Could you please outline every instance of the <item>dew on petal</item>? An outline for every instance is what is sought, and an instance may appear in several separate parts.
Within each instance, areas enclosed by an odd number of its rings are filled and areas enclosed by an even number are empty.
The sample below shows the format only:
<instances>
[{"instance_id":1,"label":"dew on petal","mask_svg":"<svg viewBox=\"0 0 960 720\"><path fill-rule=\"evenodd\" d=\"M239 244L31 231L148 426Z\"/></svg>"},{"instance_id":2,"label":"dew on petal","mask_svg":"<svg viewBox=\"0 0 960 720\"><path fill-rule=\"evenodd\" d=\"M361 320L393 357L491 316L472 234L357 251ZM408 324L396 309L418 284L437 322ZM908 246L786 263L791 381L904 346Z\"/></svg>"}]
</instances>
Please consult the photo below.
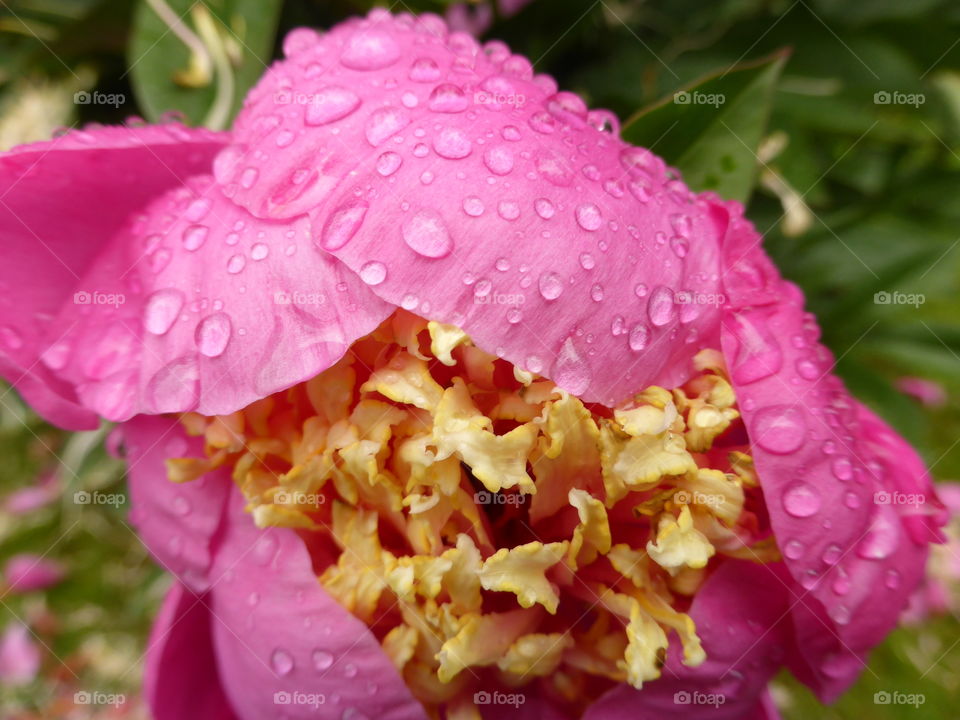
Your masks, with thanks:
<instances>
[{"instance_id":1,"label":"dew on petal","mask_svg":"<svg viewBox=\"0 0 960 720\"><path fill-rule=\"evenodd\" d=\"M436 211L425 209L418 212L404 222L402 226L402 236L407 245L416 253L426 258L443 258L450 254L453 248L453 243L444 220Z\"/></svg>"}]
</instances>

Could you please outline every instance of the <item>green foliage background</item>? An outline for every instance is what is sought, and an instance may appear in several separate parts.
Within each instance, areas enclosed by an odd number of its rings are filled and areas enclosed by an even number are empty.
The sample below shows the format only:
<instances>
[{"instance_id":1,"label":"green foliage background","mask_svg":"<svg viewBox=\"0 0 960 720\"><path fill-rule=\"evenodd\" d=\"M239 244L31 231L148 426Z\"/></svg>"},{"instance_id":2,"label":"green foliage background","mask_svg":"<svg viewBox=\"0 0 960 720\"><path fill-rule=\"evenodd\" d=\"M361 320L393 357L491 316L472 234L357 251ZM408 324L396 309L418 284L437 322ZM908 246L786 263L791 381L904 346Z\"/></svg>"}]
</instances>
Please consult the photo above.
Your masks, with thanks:
<instances>
[{"instance_id":1,"label":"green foliage background","mask_svg":"<svg viewBox=\"0 0 960 720\"><path fill-rule=\"evenodd\" d=\"M680 168L691 185L748 201L748 211L782 270L804 289L848 385L918 446L941 481L960 477L960 294L960 4L949 0L536 0L512 18L498 16L484 37L503 39L594 106L609 107L625 121L625 137L649 146ZM170 8L196 31L198 13L207 12L230 70L229 88L217 67L194 89L174 82L174 76L189 69L189 52L144 0L8 0L0 4L0 125L15 125L30 86L62 94L63 125L118 121L135 114L155 121L164 110L178 110L192 123L209 122L217 98L232 112L277 50L284 31L299 24L324 27L373 5L359 0L166 0ZM78 507L66 499L25 518L0 513L0 562L19 551L46 552L68 564L68 580L50 591L17 599L0 594L0 621L48 610L60 620L50 634L44 679L23 690L0 689L0 709L45 718L59 694L76 685L137 692L139 653L165 582L127 525L125 507ZM832 708L824 708L788 677L777 683L777 696L788 717L953 718L960 676L960 624L950 616L896 632L874 655L860 682ZM96 437L69 438L34 419L13 394L0 394L0 496L31 483L40 473L55 472L67 497L79 488L123 493L121 468L96 447ZM896 390L902 376L917 376L942 383L948 401L928 408ZM70 96L79 89L124 94L121 106L73 105ZM873 704L874 692L924 692L923 708ZM681 90L725 94L724 105L679 105L672 94ZM875 292L922 294L926 301L918 307L875 303ZM399 0L392 9L444 12L451 3L435 0ZM876 102L877 92L914 96L913 104ZM791 194L803 202L785 215L783 198Z\"/></svg>"}]
</instances>

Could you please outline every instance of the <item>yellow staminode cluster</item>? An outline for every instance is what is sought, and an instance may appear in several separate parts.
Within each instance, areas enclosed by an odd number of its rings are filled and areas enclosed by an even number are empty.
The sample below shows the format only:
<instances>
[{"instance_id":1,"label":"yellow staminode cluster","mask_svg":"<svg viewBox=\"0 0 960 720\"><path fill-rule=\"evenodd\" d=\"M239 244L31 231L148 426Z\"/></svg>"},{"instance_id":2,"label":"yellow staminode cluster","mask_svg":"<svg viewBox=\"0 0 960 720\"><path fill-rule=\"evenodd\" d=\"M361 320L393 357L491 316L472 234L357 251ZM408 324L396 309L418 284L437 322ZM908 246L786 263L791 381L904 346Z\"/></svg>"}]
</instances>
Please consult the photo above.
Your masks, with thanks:
<instances>
[{"instance_id":1,"label":"yellow staminode cluster","mask_svg":"<svg viewBox=\"0 0 960 720\"><path fill-rule=\"evenodd\" d=\"M474 346L462 331L399 311L369 336L357 342L339 363L312 380L225 417L183 416L187 430L206 439L207 458L169 460L170 478L184 482L218 466L229 465L258 525L298 528L311 548L323 587L349 611L368 624L417 697L436 717L478 717L471 698L478 689L536 683L570 703L584 702L619 681L636 686L660 676L671 630L678 634L688 666L705 659L692 619L685 612L715 553L772 559L777 551L771 544L746 548L736 530L753 516L744 511L744 488L756 485L750 457L742 452L710 452L716 440L739 417L719 352L706 351L697 357L695 378L678 390L649 387L620 409L586 405L548 381L520 370Z\"/></svg>"}]
</instances>

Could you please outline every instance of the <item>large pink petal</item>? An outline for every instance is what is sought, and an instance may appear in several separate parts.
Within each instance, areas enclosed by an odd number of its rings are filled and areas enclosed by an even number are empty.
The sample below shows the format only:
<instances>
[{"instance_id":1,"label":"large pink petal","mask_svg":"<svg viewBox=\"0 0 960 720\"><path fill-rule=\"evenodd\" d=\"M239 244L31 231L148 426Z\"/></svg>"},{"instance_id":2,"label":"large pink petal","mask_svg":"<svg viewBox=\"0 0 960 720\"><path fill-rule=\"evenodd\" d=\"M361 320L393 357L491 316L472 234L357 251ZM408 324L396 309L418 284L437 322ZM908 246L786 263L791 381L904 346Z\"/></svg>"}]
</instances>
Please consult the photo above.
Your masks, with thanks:
<instances>
[{"instance_id":1,"label":"large pink petal","mask_svg":"<svg viewBox=\"0 0 960 720\"><path fill-rule=\"evenodd\" d=\"M95 264L101 251L132 215L165 190L181 185L186 178L209 169L213 157L226 141L225 135L173 125L132 128L105 128L72 132L51 141L24 146L0 156L0 244L4 257L0 274L0 372L45 418L74 430L96 426L95 415L79 405L74 388L57 377L41 360L43 356L57 363L59 337L50 337L50 319L71 302L80 278Z\"/></svg>"},{"instance_id":2,"label":"large pink petal","mask_svg":"<svg viewBox=\"0 0 960 720\"><path fill-rule=\"evenodd\" d=\"M211 635L211 616L204 597L196 595L178 582L168 592L153 626L147 649L144 679L144 695L151 710L153 720L235 720L236 716L229 705L220 683Z\"/></svg>"},{"instance_id":3,"label":"large pink petal","mask_svg":"<svg viewBox=\"0 0 960 720\"><path fill-rule=\"evenodd\" d=\"M59 373L75 384L84 403L109 419L123 420L138 412L159 413L193 410L208 415L230 413L262 397L316 375L338 360L354 340L374 329L392 310L332 257L312 251L307 217L286 221L259 220L224 198L209 176L199 176L155 200L116 235L81 281L90 304L64 306L51 330L72 351L63 353ZM96 303L97 291L108 301ZM123 302L109 302L114 295Z\"/></svg>"},{"instance_id":4,"label":"large pink petal","mask_svg":"<svg viewBox=\"0 0 960 720\"><path fill-rule=\"evenodd\" d=\"M264 718L367 717L389 720L425 719L425 714L370 631L329 596L319 585L304 544L294 531L283 529L258 530L242 509L244 503L238 492L233 492L229 520L214 560L215 583L212 589L213 636L223 685L240 720L260 720Z\"/></svg>"},{"instance_id":5,"label":"large pink petal","mask_svg":"<svg viewBox=\"0 0 960 720\"><path fill-rule=\"evenodd\" d=\"M176 484L168 480L165 459L180 457L203 457L203 439L188 437L179 422L174 418L139 416L122 426L127 455L129 488L132 507L130 518L140 537L160 565L177 576L180 581L197 593L209 588L214 542L221 524L232 484L229 470L215 471L188 483Z\"/></svg>"},{"instance_id":6,"label":"large pink petal","mask_svg":"<svg viewBox=\"0 0 960 720\"><path fill-rule=\"evenodd\" d=\"M840 380L832 374L833 356L820 342L816 320L803 310L803 293L782 279L759 247L759 236L746 222L735 218L724 254L728 270L724 276L728 301L723 322L723 346L750 439L773 528L793 578L799 585L795 617L800 649L810 667L807 679L826 697L836 696L862 669L862 655L893 627L898 615L922 575L929 541L936 538L944 518L922 462L908 445L847 393Z\"/></svg>"},{"instance_id":7,"label":"large pink petal","mask_svg":"<svg viewBox=\"0 0 960 720\"><path fill-rule=\"evenodd\" d=\"M309 213L317 252L332 252L365 280L380 297L430 318L463 326L479 344L530 370L542 372L582 397L611 403L652 382L672 386L687 376L691 355L704 343L717 343L718 243L727 226L727 212L690 192L652 152L622 143L609 113L589 112L577 96L557 92L552 78L533 75L531 63L496 42L482 48L465 33L448 33L441 19L374 12L366 19L346 22L322 36L298 29L285 40L287 60L273 66L249 97L234 130L234 144L219 155L214 171L226 194L261 218L290 218Z\"/></svg>"},{"instance_id":8,"label":"large pink petal","mask_svg":"<svg viewBox=\"0 0 960 720\"><path fill-rule=\"evenodd\" d=\"M698 592L690 610L708 660L695 669L682 665L678 642L671 643L667 663L660 679L647 684L639 691L624 685L609 692L589 709L583 720L631 720L638 717L739 719L747 717L763 718L766 685L785 657L787 594L784 583L776 568L740 561L727 561L721 565Z\"/></svg>"}]
</instances>

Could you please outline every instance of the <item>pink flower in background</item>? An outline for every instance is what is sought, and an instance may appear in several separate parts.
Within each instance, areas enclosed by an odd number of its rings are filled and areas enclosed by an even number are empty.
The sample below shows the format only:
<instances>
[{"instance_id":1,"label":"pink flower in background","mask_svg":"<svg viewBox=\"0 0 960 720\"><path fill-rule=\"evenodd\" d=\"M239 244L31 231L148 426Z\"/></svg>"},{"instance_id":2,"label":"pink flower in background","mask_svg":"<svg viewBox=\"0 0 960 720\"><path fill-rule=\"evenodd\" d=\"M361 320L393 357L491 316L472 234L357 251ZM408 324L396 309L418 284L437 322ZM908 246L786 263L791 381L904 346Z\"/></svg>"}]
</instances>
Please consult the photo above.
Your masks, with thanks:
<instances>
[{"instance_id":1,"label":"pink flower in background","mask_svg":"<svg viewBox=\"0 0 960 720\"><path fill-rule=\"evenodd\" d=\"M947 398L945 388L939 383L922 378L912 377L903 377L897 382L897 386L900 391L915 398L925 405L932 407L937 407L941 406L945 403Z\"/></svg>"},{"instance_id":2,"label":"pink flower in background","mask_svg":"<svg viewBox=\"0 0 960 720\"><path fill-rule=\"evenodd\" d=\"M69 428L92 428L99 416L123 423L135 523L152 552L178 579L162 607L148 651L145 691L157 719L370 716L423 719L426 711L543 718L691 717L688 696L721 698L725 717L771 717L766 682L784 665L829 702L859 675L865 653L891 629L916 584L944 517L920 457L884 423L845 391L798 289L780 277L738 204L690 191L654 153L622 142L611 113L591 109L500 43L479 44L438 19L376 12L319 34L293 31L228 134L166 126L86 129L0 157L0 230L6 256L0 279L12 292L0 300L0 371L45 418Z\"/></svg>"},{"instance_id":3,"label":"pink flower in background","mask_svg":"<svg viewBox=\"0 0 960 720\"><path fill-rule=\"evenodd\" d=\"M47 588L57 583L63 578L64 569L60 563L33 554L23 553L11 557L7 562L4 568L4 581L11 592L27 592Z\"/></svg>"},{"instance_id":4,"label":"pink flower in background","mask_svg":"<svg viewBox=\"0 0 960 720\"><path fill-rule=\"evenodd\" d=\"M18 489L7 496L2 504L5 511L15 515L22 515L42 508L52 503L58 499L61 491L59 481L54 473L48 473L43 476L32 486Z\"/></svg>"},{"instance_id":5,"label":"pink flower in background","mask_svg":"<svg viewBox=\"0 0 960 720\"><path fill-rule=\"evenodd\" d=\"M493 3L497 2L499 6L499 13L501 18L510 18L518 13L529 4L531 0L491 0L491 3L456 3L450 6L446 13L446 20L451 30L467 32L476 36L480 36L489 30L494 21Z\"/></svg>"},{"instance_id":6,"label":"pink flower in background","mask_svg":"<svg viewBox=\"0 0 960 720\"><path fill-rule=\"evenodd\" d=\"M27 627L21 623L15 621L8 624L0 635L0 681L11 686L22 685L31 682L37 675L40 665L40 650Z\"/></svg>"}]
</instances>

